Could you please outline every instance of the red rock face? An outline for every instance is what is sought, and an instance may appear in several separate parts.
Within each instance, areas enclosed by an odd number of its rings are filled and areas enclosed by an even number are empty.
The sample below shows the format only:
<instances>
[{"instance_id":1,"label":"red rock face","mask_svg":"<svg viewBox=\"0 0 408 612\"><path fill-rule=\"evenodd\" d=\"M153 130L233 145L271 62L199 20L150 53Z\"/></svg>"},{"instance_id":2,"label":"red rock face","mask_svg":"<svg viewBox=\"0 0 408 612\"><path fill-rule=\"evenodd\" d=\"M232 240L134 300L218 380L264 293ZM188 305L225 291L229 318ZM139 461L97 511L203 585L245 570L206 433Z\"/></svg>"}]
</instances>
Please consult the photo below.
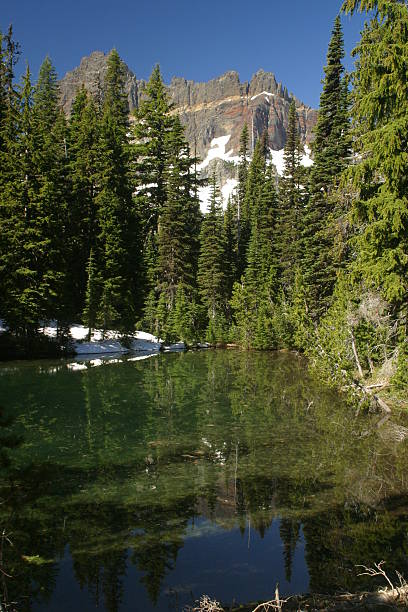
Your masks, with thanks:
<instances>
[{"instance_id":1,"label":"red rock face","mask_svg":"<svg viewBox=\"0 0 408 612\"><path fill-rule=\"evenodd\" d=\"M186 135L191 147L201 158L205 160L212 139L220 136L231 135L226 149L232 149L234 155L238 154L240 137L244 124L248 124L251 147L264 131L268 131L270 147L276 150L282 149L286 141L286 130L291 97L285 87L277 83L273 74L259 70L249 82L240 83L238 72L231 71L206 83L198 83L180 78L173 78L168 88L169 98L174 104L174 112L178 113L186 130ZM79 88L83 85L94 95L98 95L106 70L107 55L100 52L94 52L88 57L82 59L80 66L70 72L60 81L61 103L66 113L70 113L72 102ZM317 120L317 111L305 105L295 98L299 123L299 133L304 144L312 140L312 132ZM146 82L138 80L126 65L126 85L130 109L137 107L142 96Z\"/></svg>"},{"instance_id":2,"label":"red rock face","mask_svg":"<svg viewBox=\"0 0 408 612\"><path fill-rule=\"evenodd\" d=\"M240 137L244 124L248 124L251 148L263 132L267 130L271 148L278 150L284 147L286 140L286 131L290 102L292 98L281 84L277 84L273 74L260 71L255 74L250 83L240 83L238 73L230 72L207 83L197 83L178 78L173 79L169 87L170 97L175 105L175 112L180 114L190 144L195 143L198 154L204 158L213 138L225 135L231 135L227 148L232 150L234 155L238 154ZM317 111L305 105L295 98L299 123L299 132L303 143L309 143L312 139L312 132L317 119Z\"/></svg>"}]
</instances>

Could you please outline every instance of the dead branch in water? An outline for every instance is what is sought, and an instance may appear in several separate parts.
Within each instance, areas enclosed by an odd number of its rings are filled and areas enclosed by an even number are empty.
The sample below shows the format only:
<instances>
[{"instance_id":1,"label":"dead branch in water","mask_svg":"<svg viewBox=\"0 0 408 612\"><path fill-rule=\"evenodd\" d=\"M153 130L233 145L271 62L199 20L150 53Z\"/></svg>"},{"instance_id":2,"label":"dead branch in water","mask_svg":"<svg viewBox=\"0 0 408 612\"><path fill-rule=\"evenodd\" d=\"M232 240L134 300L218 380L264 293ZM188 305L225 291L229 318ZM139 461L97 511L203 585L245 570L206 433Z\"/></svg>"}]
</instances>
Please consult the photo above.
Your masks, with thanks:
<instances>
[{"instance_id":1,"label":"dead branch in water","mask_svg":"<svg viewBox=\"0 0 408 612\"><path fill-rule=\"evenodd\" d=\"M385 563L384 559L378 563L374 563L374 568L370 568L363 565L356 566L366 570L358 575L368 575L373 577L382 575L389 585L390 588L378 591L379 592L397 599L403 603L408 604L408 585L400 572L396 571L396 574L399 581L399 586L395 586L385 571L382 567Z\"/></svg>"},{"instance_id":2,"label":"dead branch in water","mask_svg":"<svg viewBox=\"0 0 408 612\"><path fill-rule=\"evenodd\" d=\"M213 600L209 597L207 595L203 595L197 603L192 607L188 606L184 608L184 612L224 612L224 608L222 608L220 603L215 600Z\"/></svg>"},{"instance_id":3,"label":"dead branch in water","mask_svg":"<svg viewBox=\"0 0 408 612\"><path fill-rule=\"evenodd\" d=\"M291 598L281 599L279 593L279 587L277 583L275 590L275 598L267 602L262 603L257 606L252 612L268 612L271 610L276 610L280 611L283 609L283 605Z\"/></svg>"},{"instance_id":4,"label":"dead branch in water","mask_svg":"<svg viewBox=\"0 0 408 612\"><path fill-rule=\"evenodd\" d=\"M281 599L278 586L276 586L274 599L266 602L223 608L219 602L212 600L207 596L203 596L194 606L185 608L184 612L268 612L285 610L295 612L324 610L328 612L339 612L343 610L357 611L378 610L382 609L397 610L408 609L408 585L402 575L396 570L396 574L399 585L395 586L383 568L384 562L374 563L374 568L370 568L364 565L355 566L364 569L359 575L382 576L389 586L374 592L362 592L354 594L348 593L333 595L316 594L310 595L299 595L291 596L285 599Z\"/></svg>"}]
</instances>

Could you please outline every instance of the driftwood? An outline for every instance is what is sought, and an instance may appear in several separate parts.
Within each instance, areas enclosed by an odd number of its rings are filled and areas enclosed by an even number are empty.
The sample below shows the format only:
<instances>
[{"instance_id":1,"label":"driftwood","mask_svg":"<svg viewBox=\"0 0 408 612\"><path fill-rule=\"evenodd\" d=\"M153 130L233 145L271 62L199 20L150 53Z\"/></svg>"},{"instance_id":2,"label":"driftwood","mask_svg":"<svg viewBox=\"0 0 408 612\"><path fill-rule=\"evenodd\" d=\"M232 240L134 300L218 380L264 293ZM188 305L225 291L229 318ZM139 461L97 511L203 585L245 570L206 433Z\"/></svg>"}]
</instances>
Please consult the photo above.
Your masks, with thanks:
<instances>
[{"instance_id":1,"label":"driftwood","mask_svg":"<svg viewBox=\"0 0 408 612\"><path fill-rule=\"evenodd\" d=\"M393 412L391 410L384 400L377 396L379 395L374 394L373 397L376 403L384 412L389 414L389 413Z\"/></svg>"},{"instance_id":2,"label":"driftwood","mask_svg":"<svg viewBox=\"0 0 408 612\"><path fill-rule=\"evenodd\" d=\"M362 380L364 378L364 374L361 365L357 351L354 335L352 331L353 330L350 330L350 334L352 347L353 354L355 359L356 365L359 375L359 376Z\"/></svg>"},{"instance_id":3,"label":"driftwood","mask_svg":"<svg viewBox=\"0 0 408 612\"><path fill-rule=\"evenodd\" d=\"M258 612L277 610L296 612L301 612L306 611L310 612L321 611L335 612L343 610L357 611L362 610L375 612L390 610L407 610L408 594L408 586L397 588L384 589L377 592L365 592L354 594L349 593L331 596L319 594L311 595L290 597L284 600L280 599L278 605L275 600L256 605L252 604L244 606L229 608L223 608L225 612Z\"/></svg>"},{"instance_id":4,"label":"driftwood","mask_svg":"<svg viewBox=\"0 0 408 612\"><path fill-rule=\"evenodd\" d=\"M389 382L381 382L377 383L364 386L366 390L370 390L376 388L383 388L389 386Z\"/></svg>"},{"instance_id":5,"label":"driftwood","mask_svg":"<svg viewBox=\"0 0 408 612\"><path fill-rule=\"evenodd\" d=\"M361 383L355 381L344 388L345 390L350 389L354 389L358 396L365 398L369 397L372 404L376 407L380 408L384 412L388 414L392 413L391 409L382 398L380 398L377 394L373 393L373 389L375 389L377 385L370 385L366 386Z\"/></svg>"},{"instance_id":6,"label":"driftwood","mask_svg":"<svg viewBox=\"0 0 408 612\"><path fill-rule=\"evenodd\" d=\"M256 605L252 604L238 607L225 608L225 612L269 612L273 610L287 610L299 612L324 610L329 611L352 610L366 610L371 611L408 609L408 586L401 573L395 572L400 586L395 586L383 568L385 562L381 561L372 568L362 565L356 566L364 570L358 575L382 576L389 586L374 592L364 592L355 594L347 593L330 596L321 594L293 596L285 599L280 599L278 585L275 591L275 598L267 602Z\"/></svg>"}]
</instances>

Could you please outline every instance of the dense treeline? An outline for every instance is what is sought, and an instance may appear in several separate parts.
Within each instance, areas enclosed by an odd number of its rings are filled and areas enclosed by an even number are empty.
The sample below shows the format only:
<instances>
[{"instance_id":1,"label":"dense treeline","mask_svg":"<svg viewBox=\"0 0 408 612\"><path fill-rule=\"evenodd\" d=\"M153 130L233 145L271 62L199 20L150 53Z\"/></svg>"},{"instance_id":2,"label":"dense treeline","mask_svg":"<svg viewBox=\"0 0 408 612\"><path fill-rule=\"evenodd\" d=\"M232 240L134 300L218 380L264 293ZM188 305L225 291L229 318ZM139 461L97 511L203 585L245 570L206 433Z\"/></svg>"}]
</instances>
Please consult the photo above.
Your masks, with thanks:
<instances>
[{"instance_id":1,"label":"dense treeline","mask_svg":"<svg viewBox=\"0 0 408 612\"><path fill-rule=\"evenodd\" d=\"M283 176L278 178L271 162L267 133L258 138L251 157L247 127L242 132L237 188L224 211L216 177L212 176L210 204L206 216L200 213L197 159L191 154L180 121L169 103L158 66L154 69L141 103L130 123L122 63L116 51L110 53L106 78L96 99L80 89L68 120L59 108L57 76L49 59L45 59L34 87L28 67L21 85L16 86L13 73L19 50L10 30L2 37L0 69L0 252L1 314L14 336L35 336L42 320L57 319L61 336L65 334L70 321L81 320L90 328L116 329L126 334L141 326L167 340L237 342L244 347L261 349L290 348L305 351L324 376L340 386L349 385L355 377L394 375L394 382L402 387L408 383L407 312L408 247L407 164L407 113L408 10L405 0L346 0L343 11L372 11L356 49L355 73L346 76L343 65L344 47L340 18L336 18L328 50L318 120L314 133L312 169L301 164L303 152L295 104L290 106Z\"/></svg>"}]
</instances>

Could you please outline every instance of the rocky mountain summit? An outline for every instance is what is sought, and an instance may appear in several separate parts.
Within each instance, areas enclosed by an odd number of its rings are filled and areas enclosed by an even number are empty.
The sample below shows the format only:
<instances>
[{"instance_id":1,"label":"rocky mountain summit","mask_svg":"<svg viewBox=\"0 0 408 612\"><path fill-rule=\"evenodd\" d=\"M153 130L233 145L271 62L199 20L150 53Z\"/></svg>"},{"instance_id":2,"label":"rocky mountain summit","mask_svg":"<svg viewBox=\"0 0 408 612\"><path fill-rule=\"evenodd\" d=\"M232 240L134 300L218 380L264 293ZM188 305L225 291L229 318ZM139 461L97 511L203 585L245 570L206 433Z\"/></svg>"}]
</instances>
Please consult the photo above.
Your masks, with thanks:
<instances>
[{"instance_id":1,"label":"rocky mountain summit","mask_svg":"<svg viewBox=\"0 0 408 612\"><path fill-rule=\"evenodd\" d=\"M293 97L283 85L277 82L273 73L258 70L249 82L241 82L237 72L231 71L207 82L196 82L175 76L168 86L169 97L185 128L187 138L191 148L203 161L202 172L204 177L215 169L223 187L229 182L231 192L236 173L233 166L239 151L239 141L243 126L246 122L249 129L251 149L262 133L267 129L271 149L277 152L284 148L290 102ZM79 88L84 85L93 96L101 95L102 87L107 68L108 55L96 50L89 56L82 59L80 65L72 71L67 73L60 82L61 103L67 115L71 111L72 103ZM317 111L295 98L299 125L299 133L304 144L311 143L312 131L317 119ZM130 110L136 109L142 97L147 82L138 79L125 64L126 86Z\"/></svg>"},{"instance_id":2,"label":"rocky mountain summit","mask_svg":"<svg viewBox=\"0 0 408 612\"><path fill-rule=\"evenodd\" d=\"M204 159L214 138L230 135L228 145L234 155L238 154L240 136L244 123L248 123L251 138L254 142L266 128L269 135L271 148L277 150L282 149L285 143L285 131L291 97L285 87L277 81L272 73L258 70L249 82L240 82L238 73L233 70L207 82L196 82L175 76L168 87L169 96L186 129L186 135L192 147L196 146L197 154ZM84 85L92 95L97 96L101 89L106 72L108 55L96 50L89 56L83 58L79 66L66 74L60 82L61 102L66 114L70 112L73 100L79 88ZM298 113L300 135L304 143L309 143L317 117L317 111L295 99ZM127 89L130 111L137 107L142 96L146 84L144 80L139 80L125 64Z\"/></svg>"},{"instance_id":3,"label":"rocky mountain summit","mask_svg":"<svg viewBox=\"0 0 408 612\"><path fill-rule=\"evenodd\" d=\"M107 71L107 63L108 55L100 51L95 51L82 59L79 66L68 72L59 82L61 104L66 114L70 114L73 102L78 91L84 85L88 92L96 98L101 95L105 76ZM129 107L132 110L138 106L140 94L140 89L145 86L145 81L138 81L132 71L124 64L126 79L125 87L128 94Z\"/></svg>"},{"instance_id":4,"label":"rocky mountain summit","mask_svg":"<svg viewBox=\"0 0 408 612\"><path fill-rule=\"evenodd\" d=\"M197 83L180 78L173 78L169 87L169 94L186 129L186 134L190 143L195 142L198 154L204 159L212 139L229 134L230 138L228 145L234 155L238 154L240 136L244 123L248 124L250 136L250 147L264 131L268 131L271 148L277 150L282 149L286 140L286 128L291 97L286 88L281 83L277 83L273 74L259 70L252 78L250 82L241 83L237 72L230 71L206 83ZM296 100L300 134L304 143L309 143L317 117L316 111Z\"/></svg>"}]
</instances>

